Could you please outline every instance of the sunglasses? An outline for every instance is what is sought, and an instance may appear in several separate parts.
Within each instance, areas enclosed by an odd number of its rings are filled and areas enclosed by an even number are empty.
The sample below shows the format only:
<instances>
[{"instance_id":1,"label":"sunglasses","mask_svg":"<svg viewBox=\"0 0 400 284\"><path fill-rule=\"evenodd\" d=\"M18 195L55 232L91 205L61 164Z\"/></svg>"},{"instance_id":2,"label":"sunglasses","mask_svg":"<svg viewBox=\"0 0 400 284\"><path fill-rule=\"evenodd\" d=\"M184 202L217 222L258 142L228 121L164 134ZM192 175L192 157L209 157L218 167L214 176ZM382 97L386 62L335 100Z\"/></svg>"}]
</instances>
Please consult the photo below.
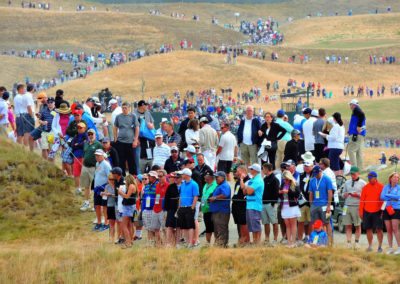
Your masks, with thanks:
<instances>
[{"instance_id":1,"label":"sunglasses","mask_svg":"<svg viewBox=\"0 0 400 284\"><path fill-rule=\"evenodd\" d=\"M88 136L93 136L95 134L92 133L88 133Z\"/></svg>"},{"instance_id":2,"label":"sunglasses","mask_svg":"<svg viewBox=\"0 0 400 284\"><path fill-rule=\"evenodd\" d=\"M142 180L148 180L148 178L142 178Z\"/></svg>"},{"instance_id":3,"label":"sunglasses","mask_svg":"<svg viewBox=\"0 0 400 284\"><path fill-rule=\"evenodd\" d=\"M77 129L86 129L83 127L77 127Z\"/></svg>"},{"instance_id":4,"label":"sunglasses","mask_svg":"<svg viewBox=\"0 0 400 284\"><path fill-rule=\"evenodd\" d=\"M195 149L200 149L200 147L195 147Z\"/></svg>"},{"instance_id":5,"label":"sunglasses","mask_svg":"<svg viewBox=\"0 0 400 284\"><path fill-rule=\"evenodd\" d=\"M110 181L114 181L115 180L111 178L107 179Z\"/></svg>"},{"instance_id":6,"label":"sunglasses","mask_svg":"<svg viewBox=\"0 0 400 284\"><path fill-rule=\"evenodd\" d=\"M179 151L173 150L172 149L171 153L177 153Z\"/></svg>"}]
</instances>

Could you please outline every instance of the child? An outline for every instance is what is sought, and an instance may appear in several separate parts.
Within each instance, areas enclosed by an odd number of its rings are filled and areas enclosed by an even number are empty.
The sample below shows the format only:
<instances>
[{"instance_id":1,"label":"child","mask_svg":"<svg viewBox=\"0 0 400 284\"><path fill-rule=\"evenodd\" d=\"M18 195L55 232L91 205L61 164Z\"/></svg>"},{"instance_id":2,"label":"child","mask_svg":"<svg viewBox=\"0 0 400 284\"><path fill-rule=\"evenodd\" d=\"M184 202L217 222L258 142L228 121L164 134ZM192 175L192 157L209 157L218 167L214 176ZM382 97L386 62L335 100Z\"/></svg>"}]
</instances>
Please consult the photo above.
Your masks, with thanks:
<instances>
[{"instance_id":1,"label":"child","mask_svg":"<svg viewBox=\"0 0 400 284\"><path fill-rule=\"evenodd\" d=\"M106 186L104 191L99 194L104 197L105 195L107 198L107 217L109 221L110 227L109 238L110 236L110 242L112 243L114 242L115 234L116 211L116 202L114 186L114 178L112 174L111 173L108 177L108 183Z\"/></svg>"},{"instance_id":2,"label":"child","mask_svg":"<svg viewBox=\"0 0 400 284\"><path fill-rule=\"evenodd\" d=\"M318 219L318 220L315 221L313 226L314 230L311 234L309 240L307 245L306 243L306 247L310 248L325 247L327 246L328 242L328 237L326 232L322 230L323 225L322 221Z\"/></svg>"}]
</instances>

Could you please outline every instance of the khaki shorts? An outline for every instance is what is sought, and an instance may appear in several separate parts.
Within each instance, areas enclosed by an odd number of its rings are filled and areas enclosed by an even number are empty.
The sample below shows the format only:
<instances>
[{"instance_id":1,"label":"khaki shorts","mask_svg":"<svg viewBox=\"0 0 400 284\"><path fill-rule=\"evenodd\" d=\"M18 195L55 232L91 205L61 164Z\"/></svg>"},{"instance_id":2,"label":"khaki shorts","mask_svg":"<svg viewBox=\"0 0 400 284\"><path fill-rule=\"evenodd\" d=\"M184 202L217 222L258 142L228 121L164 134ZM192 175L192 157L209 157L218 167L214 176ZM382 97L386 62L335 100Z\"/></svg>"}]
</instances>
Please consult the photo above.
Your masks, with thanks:
<instances>
[{"instance_id":1,"label":"khaki shorts","mask_svg":"<svg viewBox=\"0 0 400 284\"><path fill-rule=\"evenodd\" d=\"M347 206L347 211L345 215L343 213L343 225L349 225L360 226L361 224L361 220L359 216L359 206Z\"/></svg>"},{"instance_id":2,"label":"khaki shorts","mask_svg":"<svg viewBox=\"0 0 400 284\"><path fill-rule=\"evenodd\" d=\"M82 166L82 168L80 178L80 184L82 188L90 188L94 177L95 171L95 167L88 167Z\"/></svg>"},{"instance_id":3,"label":"khaki shorts","mask_svg":"<svg viewBox=\"0 0 400 284\"><path fill-rule=\"evenodd\" d=\"M301 213L301 217L298 218L298 222L305 222L303 223L307 224L311 222L311 211L309 206L304 206L300 208Z\"/></svg>"},{"instance_id":4,"label":"khaki shorts","mask_svg":"<svg viewBox=\"0 0 400 284\"><path fill-rule=\"evenodd\" d=\"M48 132L42 131L41 136L41 149L44 150L49 150L50 148L49 141L48 143L48 138L50 134L50 132Z\"/></svg>"},{"instance_id":5,"label":"khaki shorts","mask_svg":"<svg viewBox=\"0 0 400 284\"><path fill-rule=\"evenodd\" d=\"M257 163L258 159L257 157L257 153L258 149L257 150L257 145L247 145L243 143L241 143L240 146L240 152L241 158L244 162L248 164L252 164Z\"/></svg>"},{"instance_id":6,"label":"khaki shorts","mask_svg":"<svg viewBox=\"0 0 400 284\"><path fill-rule=\"evenodd\" d=\"M278 217L277 210L278 204L276 204L273 206L270 204L263 204L261 214L262 223L263 225L270 224L277 224L278 222Z\"/></svg>"}]
</instances>

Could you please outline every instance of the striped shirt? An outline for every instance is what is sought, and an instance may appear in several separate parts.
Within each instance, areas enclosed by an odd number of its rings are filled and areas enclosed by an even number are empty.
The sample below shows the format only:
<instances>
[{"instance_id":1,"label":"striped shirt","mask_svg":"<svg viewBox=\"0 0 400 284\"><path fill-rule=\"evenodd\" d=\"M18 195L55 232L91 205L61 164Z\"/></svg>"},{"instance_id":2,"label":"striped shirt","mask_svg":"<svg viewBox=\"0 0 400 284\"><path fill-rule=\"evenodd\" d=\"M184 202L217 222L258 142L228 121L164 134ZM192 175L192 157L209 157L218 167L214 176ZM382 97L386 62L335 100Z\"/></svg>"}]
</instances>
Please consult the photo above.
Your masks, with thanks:
<instances>
[{"instance_id":1,"label":"striped shirt","mask_svg":"<svg viewBox=\"0 0 400 284\"><path fill-rule=\"evenodd\" d=\"M154 160L153 161L153 166L156 165L161 166L159 167L164 167L165 162L170 156L170 147L166 144L164 143L160 145L161 146L156 145L153 150L153 156Z\"/></svg>"}]
</instances>

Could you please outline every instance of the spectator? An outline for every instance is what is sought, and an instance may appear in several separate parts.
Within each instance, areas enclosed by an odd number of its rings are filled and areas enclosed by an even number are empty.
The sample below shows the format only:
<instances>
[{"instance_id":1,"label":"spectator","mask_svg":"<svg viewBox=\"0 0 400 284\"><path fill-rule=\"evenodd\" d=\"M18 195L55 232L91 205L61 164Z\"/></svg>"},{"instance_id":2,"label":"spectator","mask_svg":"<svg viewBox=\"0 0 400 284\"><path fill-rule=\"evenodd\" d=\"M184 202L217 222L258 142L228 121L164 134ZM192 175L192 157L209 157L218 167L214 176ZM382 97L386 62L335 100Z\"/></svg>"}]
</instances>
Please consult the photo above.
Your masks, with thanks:
<instances>
[{"instance_id":1,"label":"spectator","mask_svg":"<svg viewBox=\"0 0 400 284\"><path fill-rule=\"evenodd\" d=\"M132 245L133 236L132 225L131 220L134 213L136 200L137 186L135 178L131 175L126 176L126 192L122 189L118 189L118 195L122 197L122 216L121 229L124 236L125 242L121 248L123 249L130 248Z\"/></svg>"},{"instance_id":2,"label":"spectator","mask_svg":"<svg viewBox=\"0 0 400 284\"><path fill-rule=\"evenodd\" d=\"M230 131L230 127L228 123L223 123L221 129L222 135L221 135L216 154L218 156L218 160L217 171L224 171L227 175L227 180L230 181L231 179L230 173L231 173L232 164L238 153L238 148L236 138Z\"/></svg>"},{"instance_id":3,"label":"spectator","mask_svg":"<svg viewBox=\"0 0 400 284\"><path fill-rule=\"evenodd\" d=\"M282 131L283 135L282 139L278 139L277 146L277 154L275 164L275 168L279 168L280 164L284 161L284 154L286 143L291 140L291 133L294 129L292 125L283 119L286 117L286 113L282 110L279 110L277 113L276 123L280 125L286 131ZM294 161L298 161L295 158Z\"/></svg>"},{"instance_id":4,"label":"spectator","mask_svg":"<svg viewBox=\"0 0 400 284\"><path fill-rule=\"evenodd\" d=\"M326 135L321 132L322 136L326 136L328 142L329 154L329 158L332 170L338 175L342 174L340 163L340 155L342 154L344 147L345 130L343 124L340 113L337 112L333 114L334 124L328 135Z\"/></svg>"},{"instance_id":5,"label":"spectator","mask_svg":"<svg viewBox=\"0 0 400 284\"><path fill-rule=\"evenodd\" d=\"M314 162L309 160L305 160L303 168L304 168L304 172L299 176L299 183L300 195L298 200L301 214L301 217L298 218L298 241L303 240L304 244L308 242L312 228L311 223L311 216L309 198L309 187L310 181L312 177L312 173ZM303 237L304 234L304 239Z\"/></svg>"},{"instance_id":6,"label":"spectator","mask_svg":"<svg viewBox=\"0 0 400 284\"><path fill-rule=\"evenodd\" d=\"M176 146L179 148L180 148L181 140L181 136L177 133L174 132L174 130L172 122L168 121L166 121L164 125L167 135L163 137L164 143L165 143L169 146Z\"/></svg>"},{"instance_id":7,"label":"spectator","mask_svg":"<svg viewBox=\"0 0 400 284\"><path fill-rule=\"evenodd\" d=\"M156 133L155 138L156 144L153 150L153 155L154 157L152 162L152 166L157 165L161 167L162 168L164 168L165 163L168 159L170 157L170 153L171 151L169 146L163 142L163 137L161 133Z\"/></svg>"},{"instance_id":8,"label":"spectator","mask_svg":"<svg viewBox=\"0 0 400 284\"><path fill-rule=\"evenodd\" d=\"M247 167L243 165L239 165L234 173L236 181L234 188L234 192L232 198L232 214L234 222L237 226L238 236L239 236L238 245L242 246L250 242L249 231L246 222L246 201L243 189L245 189L241 185L242 179L245 187L247 182L250 178L247 172Z\"/></svg>"},{"instance_id":9,"label":"spectator","mask_svg":"<svg viewBox=\"0 0 400 284\"><path fill-rule=\"evenodd\" d=\"M179 156L179 151L177 146L173 146L171 147L170 148L171 152L171 156L165 161L164 168L167 172L169 174L180 170L182 165L183 165L184 160Z\"/></svg>"},{"instance_id":10,"label":"spectator","mask_svg":"<svg viewBox=\"0 0 400 284\"><path fill-rule=\"evenodd\" d=\"M209 198L212 196L217 186L217 182L215 180L212 172L207 172L204 178L205 178L205 184L203 188L203 193L201 201L201 208L205 225L206 238L207 244L210 244L212 235L214 232L214 226L212 218L212 213L210 210Z\"/></svg>"},{"instance_id":11,"label":"spectator","mask_svg":"<svg viewBox=\"0 0 400 284\"><path fill-rule=\"evenodd\" d=\"M166 213L163 208L164 200L169 183L167 181L167 174L165 170L158 170L158 181L159 181L156 185L155 195L155 199L153 209L152 219L151 223L151 227L154 232L155 236L155 241L157 246L161 246L162 242L160 230L165 230L165 225Z\"/></svg>"},{"instance_id":12,"label":"spectator","mask_svg":"<svg viewBox=\"0 0 400 284\"><path fill-rule=\"evenodd\" d=\"M112 112L111 117L111 124L113 125L115 124L115 120L118 115L122 113L122 108L118 105L118 101L116 99L112 99L109 101L109 105Z\"/></svg>"},{"instance_id":13,"label":"spectator","mask_svg":"<svg viewBox=\"0 0 400 284\"><path fill-rule=\"evenodd\" d=\"M35 125L34 118L34 104L32 99L32 101L25 95L26 93L25 85L21 84L17 86L17 94L14 98L14 113L16 117L17 139L18 144L24 144L25 146L29 146L30 150L33 151L33 143L29 143L29 138L30 134L34 129Z\"/></svg>"},{"instance_id":14,"label":"spectator","mask_svg":"<svg viewBox=\"0 0 400 284\"><path fill-rule=\"evenodd\" d=\"M197 119L193 119L189 121L187 130L185 132L185 136L184 134L185 140L185 141L187 144L188 145L192 145L196 143L199 143L199 122Z\"/></svg>"},{"instance_id":15,"label":"spectator","mask_svg":"<svg viewBox=\"0 0 400 284\"><path fill-rule=\"evenodd\" d=\"M291 135L292 139L288 142L286 143L284 153L284 161L292 160L298 162L300 159L299 143L300 139L300 131L296 129L294 129L293 131L292 129Z\"/></svg>"},{"instance_id":16,"label":"spectator","mask_svg":"<svg viewBox=\"0 0 400 284\"><path fill-rule=\"evenodd\" d=\"M166 191L164 201L164 209L166 212L166 220L165 225L167 232L167 245L174 247L176 246L177 236L177 219L175 215L177 211L179 202L179 191L178 187L182 181L182 177L172 172L169 176L169 185Z\"/></svg>"},{"instance_id":17,"label":"spectator","mask_svg":"<svg viewBox=\"0 0 400 284\"><path fill-rule=\"evenodd\" d=\"M350 109L352 110L352 114L350 120L349 126L348 133L351 137L348 146L348 151L351 164L356 166L360 169L363 169L363 150L365 141L366 131L366 118L364 113L360 108L358 100L354 99L350 103Z\"/></svg>"},{"instance_id":18,"label":"spectator","mask_svg":"<svg viewBox=\"0 0 400 284\"><path fill-rule=\"evenodd\" d=\"M199 143L201 151L203 154L205 158L205 162L209 165L211 169L215 170L216 158L216 153L218 146L218 137L217 132L207 123L209 122L207 117L202 117L200 120L200 126L201 128L199 132Z\"/></svg>"},{"instance_id":19,"label":"spectator","mask_svg":"<svg viewBox=\"0 0 400 284\"><path fill-rule=\"evenodd\" d=\"M315 248L320 247L326 247L328 244L328 237L325 231L323 231L323 222L320 220L316 220L313 226L314 230L311 234L307 244L307 247Z\"/></svg>"},{"instance_id":20,"label":"spectator","mask_svg":"<svg viewBox=\"0 0 400 284\"><path fill-rule=\"evenodd\" d=\"M249 104L246 108L246 113L244 117L240 122L237 134L239 147L240 147L241 157L244 162L248 165L253 164L257 162L257 150L259 139L258 131L260 130L260 123L258 119L254 115L254 108Z\"/></svg>"},{"instance_id":21,"label":"spectator","mask_svg":"<svg viewBox=\"0 0 400 284\"><path fill-rule=\"evenodd\" d=\"M324 137L318 133L322 132L325 121L326 112L324 108L320 108L318 111L318 117L314 123L313 126L313 134L315 138L314 148L314 152L317 164L320 160L320 159L324 157L324 150L325 144Z\"/></svg>"},{"instance_id":22,"label":"spectator","mask_svg":"<svg viewBox=\"0 0 400 284\"><path fill-rule=\"evenodd\" d=\"M181 151L188 146L186 139L185 141L186 137L185 135L187 128L188 130L188 125L190 121L196 118L196 109L194 108L188 108L187 113L188 113L188 117L184 120L181 123L178 132L179 134L182 138L182 142L180 146L181 147L180 149Z\"/></svg>"},{"instance_id":23,"label":"spectator","mask_svg":"<svg viewBox=\"0 0 400 284\"><path fill-rule=\"evenodd\" d=\"M112 167L115 167L120 165L118 153L116 149L112 146L111 145L111 139L108 137L104 137L103 142L102 140L103 149L107 157L108 162L109 162Z\"/></svg>"},{"instance_id":24,"label":"spectator","mask_svg":"<svg viewBox=\"0 0 400 284\"><path fill-rule=\"evenodd\" d=\"M304 116L307 120L304 122L303 127L303 134L305 145L305 152L309 151L313 153L314 153L314 150L315 138L313 134L313 127L315 120L316 122L316 117L312 115L312 110L309 108L307 108L303 110L303 114Z\"/></svg>"}]
</instances>

